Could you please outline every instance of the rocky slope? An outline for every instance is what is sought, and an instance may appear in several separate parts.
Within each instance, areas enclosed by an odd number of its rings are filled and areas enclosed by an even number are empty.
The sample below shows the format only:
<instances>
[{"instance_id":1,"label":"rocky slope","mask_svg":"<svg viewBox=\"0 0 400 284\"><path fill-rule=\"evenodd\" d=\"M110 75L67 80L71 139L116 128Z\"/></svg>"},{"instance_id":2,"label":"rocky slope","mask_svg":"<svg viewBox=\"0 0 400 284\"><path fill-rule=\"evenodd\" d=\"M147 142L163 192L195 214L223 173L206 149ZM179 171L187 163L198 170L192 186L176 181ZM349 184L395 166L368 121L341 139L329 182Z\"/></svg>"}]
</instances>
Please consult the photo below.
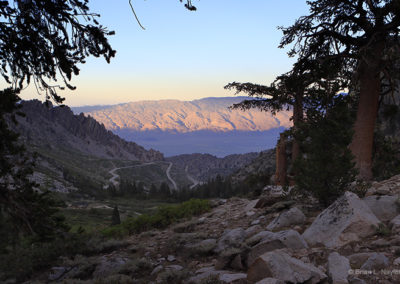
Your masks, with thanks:
<instances>
[{"instance_id":1,"label":"rocky slope","mask_svg":"<svg viewBox=\"0 0 400 284\"><path fill-rule=\"evenodd\" d=\"M205 130L218 131L231 131L235 130L244 131L264 131L280 127L288 127L291 125L290 118L290 112L283 111L274 116L269 113L264 112L254 109L248 111L232 110L227 108L233 104L241 102L246 97L228 97L224 98L208 98L191 101L167 100L134 102L112 106L80 107L74 108L74 112L78 113L83 112L104 124L106 128L110 130L127 129L134 131L144 131L155 130L179 132L188 132Z\"/></svg>"},{"instance_id":2,"label":"rocky slope","mask_svg":"<svg viewBox=\"0 0 400 284\"><path fill-rule=\"evenodd\" d=\"M87 155L104 158L116 158L128 160L137 160L145 162L163 160L163 156L160 152L153 150L147 150L133 142L128 142L115 135L94 119L83 115L74 115L69 107L49 107L37 100L22 102L22 110L27 116L18 119L19 124L15 126L11 124L17 132L21 134L26 143L30 145L36 145L41 147L73 149Z\"/></svg>"},{"instance_id":3,"label":"rocky slope","mask_svg":"<svg viewBox=\"0 0 400 284\"><path fill-rule=\"evenodd\" d=\"M169 157L165 160L172 162L175 166L180 168L184 170L191 176L200 181L204 182L211 178L213 178L218 175L225 176L229 175L241 169L251 163L259 154L257 153L248 153L246 154L239 154L229 155L225 157L221 158L208 154L187 154Z\"/></svg>"},{"instance_id":4,"label":"rocky slope","mask_svg":"<svg viewBox=\"0 0 400 284\"><path fill-rule=\"evenodd\" d=\"M243 167L242 167L236 172L232 176L232 182L241 182L248 178L252 176L263 176L272 178L275 172L275 155L276 149L271 149L269 150L263 151L258 154L258 156L249 163Z\"/></svg>"},{"instance_id":5,"label":"rocky slope","mask_svg":"<svg viewBox=\"0 0 400 284\"><path fill-rule=\"evenodd\" d=\"M389 180L372 184L362 199L352 192L347 192L329 207L322 210L313 199L296 199L287 195L278 187L266 187L262 196L256 200L249 200L237 198L216 201L213 209L204 215L170 227L162 231L151 231L132 236L124 241L114 242L108 252L88 257L78 256L72 259L62 259L51 270L41 274L35 280L68 283L140 283L255 283L259 284L310 283L349 283L353 284L400 283L400 220L398 201L400 190L400 176L395 176Z\"/></svg>"}]
</instances>

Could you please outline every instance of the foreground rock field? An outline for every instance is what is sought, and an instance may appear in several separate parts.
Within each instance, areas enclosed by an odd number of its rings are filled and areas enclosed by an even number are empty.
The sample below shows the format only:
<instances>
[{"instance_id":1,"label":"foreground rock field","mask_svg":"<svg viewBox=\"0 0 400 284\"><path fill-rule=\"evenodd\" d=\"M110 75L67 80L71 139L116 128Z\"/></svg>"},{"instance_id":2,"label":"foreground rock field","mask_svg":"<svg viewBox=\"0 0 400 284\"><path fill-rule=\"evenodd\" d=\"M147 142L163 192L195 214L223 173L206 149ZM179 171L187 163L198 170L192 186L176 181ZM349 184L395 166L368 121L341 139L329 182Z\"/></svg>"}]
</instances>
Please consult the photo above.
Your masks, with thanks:
<instances>
[{"instance_id":1,"label":"foreground rock field","mask_svg":"<svg viewBox=\"0 0 400 284\"><path fill-rule=\"evenodd\" d=\"M215 200L213 209L209 212L186 222L177 224L162 231L151 231L132 236L122 241L110 241L111 251L88 257L76 256L72 259L61 259L51 270L37 275L36 280L28 283L56 282L63 283L246 283L269 284L296 283L334 283L338 284L347 283L359 284L366 283L400 283L400 209L399 205L400 183L400 176L395 176L389 180L379 183L374 183L366 192L365 197L359 198L355 193L347 192L329 207L323 211L314 200L293 200L282 193L279 188L266 188L258 200L234 198L227 200Z\"/></svg>"}]
</instances>

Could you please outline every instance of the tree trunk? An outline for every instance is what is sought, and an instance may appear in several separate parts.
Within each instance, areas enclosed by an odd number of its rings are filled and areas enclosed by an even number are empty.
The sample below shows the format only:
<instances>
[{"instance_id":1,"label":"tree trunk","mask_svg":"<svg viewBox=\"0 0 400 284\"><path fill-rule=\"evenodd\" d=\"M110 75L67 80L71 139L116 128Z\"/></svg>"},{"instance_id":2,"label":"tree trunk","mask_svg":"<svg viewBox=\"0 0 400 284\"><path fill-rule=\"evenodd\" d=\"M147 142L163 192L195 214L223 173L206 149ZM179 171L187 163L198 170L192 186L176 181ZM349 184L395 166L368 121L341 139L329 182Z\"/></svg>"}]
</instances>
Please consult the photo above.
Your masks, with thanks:
<instances>
[{"instance_id":1,"label":"tree trunk","mask_svg":"<svg viewBox=\"0 0 400 284\"><path fill-rule=\"evenodd\" d=\"M286 184L287 167L286 152L286 138L285 136L282 132L276 148L276 166L275 183L276 185L285 186Z\"/></svg>"},{"instance_id":2,"label":"tree trunk","mask_svg":"<svg viewBox=\"0 0 400 284\"><path fill-rule=\"evenodd\" d=\"M295 100L293 108L293 126L295 131L300 121L301 122L303 119L303 97L304 91L302 90L298 92L297 92L295 96ZM292 151L292 165L294 162L298 157L300 153L300 147L298 142L296 138L293 138Z\"/></svg>"},{"instance_id":3,"label":"tree trunk","mask_svg":"<svg viewBox=\"0 0 400 284\"><path fill-rule=\"evenodd\" d=\"M373 69L368 67L366 63L361 65L359 77L360 89L360 95L356 121L354 125L354 135L350 148L355 158L356 167L359 171L358 178L362 180L372 180L372 156L374 132L378 109L378 104L380 93L380 82L379 73Z\"/></svg>"}]
</instances>

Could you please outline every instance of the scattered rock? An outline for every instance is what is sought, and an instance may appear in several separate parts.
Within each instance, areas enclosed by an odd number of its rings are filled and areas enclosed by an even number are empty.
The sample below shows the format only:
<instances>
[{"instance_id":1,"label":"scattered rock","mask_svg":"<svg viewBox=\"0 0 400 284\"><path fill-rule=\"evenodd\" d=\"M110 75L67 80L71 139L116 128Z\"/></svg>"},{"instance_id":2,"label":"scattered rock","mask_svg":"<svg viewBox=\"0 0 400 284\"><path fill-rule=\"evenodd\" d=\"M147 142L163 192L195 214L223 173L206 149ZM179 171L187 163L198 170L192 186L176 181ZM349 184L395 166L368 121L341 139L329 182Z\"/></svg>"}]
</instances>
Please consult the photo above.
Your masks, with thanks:
<instances>
[{"instance_id":1,"label":"scattered rock","mask_svg":"<svg viewBox=\"0 0 400 284\"><path fill-rule=\"evenodd\" d=\"M397 201L398 197L396 196L380 196L372 195L374 196L369 196L364 198L363 200L368 206L377 218L382 222L384 222L389 221L395 217L399 214L398 209Z\"/></svg>"},{"instance_id":2,"label":"scattered rock","mask_svg":"<svg viewBox=\"0 0 400 284\"><path fill-rule=\"evenodd\" d=\"M101 262L97 265L95 270L93 273L93 277L95 278L99 278L110 275L114 273L123 267L123 266L127 261L127 259L120 257L116 257L108 259L108 258L104 256L102 257L101 258Z\"/></svg>"},{"instance_id":3,"label":"scattered rock","mask_svg":"<svg viewBox=\"0 0 400 284\"><path fill-rule=\"evenodd\" d=\"M251 248L247 258L247 264L248 266L252 265L255 260L261 255L267 252L273 251L277 249L287 248L295 250L306 248L309 247L302 237L297 231L291 230L283 231L277 233L265 234L258 244Z\"/></svg>"},{"instance_id":4,"label":"scattered rock","mask_svg":"<svg viewBox=\"0 0 400 284\"><path fill-rule=\"evenodd\" d=\"M368 284L362 279L358 278L354 277L355 278L351 278L349 281L350 284Z\"/></svg>"},{"instance_id":5,"label":"scattered rock","mask_svg":"<svg viewBox=\"0 0 400 284\"><path fill-rule=\"evenodd\" d=\"M302 211L297 208L298 207L294 207L289 210L282 213L276 218L267 226L267 230L274 230L282 228L291 226L292 225L296 225L303 224L306 220L306 218Z\"/></svg>"},{"instance_id":6,"label":"scattered rock","mask_svg":"<svg viewBox=\"0 0 400 284\"><path fill-rule=\"evenodd\" d=\"M255 200L250 201L246 206L244 209L245 212L251 211L252 210L258 207L255 207L259 201L259 199L255 199Z\"/></svg>"},{"instance_id":7,"label":"scattered rock","mask_svg":"<svg viewBox=\"0 0 400 284\"><path fill-rule=\"evenodd\" d=\"M202 217L197 220L197 224L201 224L205 223L206 219L206 217Z\"/></svg>"},{"instance_id":8,"label":"scattered rock","mask_svg":"<svg viewBox=\"0 0 400 284\"><path fill-rule=\"evenodd\" d=\"M157 266L152 270L151 275L155 275L159 273L159 272L163 270L163 265L159 265Z\"/></svg>"},{"instance_id":9,"label":"scattered rock","mask_svg":"<svg viewBox=\"0 0 400 284\"><path fill-rule=\"evenodd\" d=\"M350 266L349 260L345 257L340 255L336 252L334 252L329 255L328 260L328 272L330 279L331 277L332 284L347 284L348 280L347 279L349 274Z\"/></svg>"},{"instance_id":10,"label":"scattered rock","mask_svg":"<svg viewBox=\"0 0 400 284\"><path fill-rule=\"evenodd\" d=\"M373 253L361 267L362 270L372 270L377 269L375 270L382 269L383 269L389 266L389 259L382 253Z\"/></svg>"},{"instance_id":11,"label":"scattered rock","mask_svg":"<svg viewBox=\"0 0 400 284\"><path fill-rule=\"evenodd\" d=\"M184 248L191 254L206 255L212 253L212 251L216 248L217 244L217 243L216 239L207 239L197 243L189 245L186 245Z\"/></svg>"},{"instance_id":12,"label":"scattered rock","mask_svg":"<svg viewBox=\"0 0 400 284\"><path fill-rule=\"evenodd\" d=\"M400 215L398 215L392 219L389 224L390 224L392 232L392 233L396 234L400 233Z\"/></svg>"},{"instance_id":13,"label":"scattered rock","mask_svg":"<svg viewBox=\"0 0 400 284\"><path fill-rule=\"evenodd\" d=\"M275 203L271 206L266 209L265 211L267 214L273 212L278 212L282 211L286 209L288 209L296 203L295 201L291 200L287 201L280 201Z\"/></svg>"},{"instance_id":14,"label":"scattered rock","mask_svg":"<svg viewBox=\"0 0 400 284\"><path fill-rule=\"evenodd\" d=\"M237 254L230 263L230 267L236 270L243 270L244 268L241 255L239 254Z\"/></svg>"},{"instance_id":15,"label":"scattered rock","mask_svg":"<svg viewBox=\"0 0 400 284\"><path fill-rule=\"evenodd\" d=\"M240 247L245 238L245 231L241 228L237 228L230 230L226 230L218 241L217 246L214 250L217 254L221 252L229 247Z\"/></svg>"},{"instance_id":16,"label":"scattered rock","mask_svg":"<svg viewBox=\"0 0 400 284\"><path fill-rule=\"evenodd\" d=\"M384 239L379 239L374 241L370 244L371 249L372 248L378 248L389 247L391 245L390 242Z\"/></svg>"},{"instance_id":17,"label":"scattered rock","mask_svg":"<svg viewBox=\"0 0 400 284\"><path fill-rule=\"evenodd\" d=\"M179 271L183 270L183 267L180 265L168 265L166 268L166 270L172 270Z\"/></svg>"},{"instance_id":18,"label":"scattered rock","mask_svg":"<svg viewBox=\"0 0 400 284\"><path fill-rule=\"evenodd\" d=\"M172 255L168 255L167 260L170 262L172 262L176 260L175 256Z\"/></svg>"},{"instance_id":19,"label":"scattered rock","mask_svg":"<svg viewBox=\"0 0 400 284\"><path fill-rule=\"evenodd\" d=\"M254 215L256 213L253 211L248 211L247 213L246 211L246 216L248 216L249 217Z\"/></svg>"},{"instance_id":20,"label":"scattered rock","mask_svg":"<svg viewBox=\"0 0 400 284\"><path fill-rule=\"evenodd\" d=\"M352 268L359 269L367 260L373 253L372 252L370 253L358 253L350 255L347 257L349 260L350 264Z\"/></svg>"},{"instance_id":21,"label":"scattered rock","mask_svg":"<svg viewBox=\"0 0 400 284\"><path fill-rule=\"evenodd\" d=\"M252 226L246 229L245 232L245 237L248 238L254 235L262 230L261 226L257 225L252 225Z\"/></svg>"},{"instance_id":22,"label":"scattered rock","mask_svg":"<svg viewBox=\"0 0 400 284\"><path fill-rule=\"evenodd\" d=\"M324 273L314 266L303 262L290 256L282 251L272 251L264 254L257 258L253 264L249 267L248 271L247 280L251 282L256 282L268 277L274 278L291 283L305 283L316 284L327 277Z\"/></svg>"},{"instance_id":23,"label":"scattered rock","mask_svg":"<svg viewBox=\"0 0 400 284\"><path fill-rule=\"evenodd\" d=\"M67 273L70 269L69 269L65 267L52 267L51 270L51 272L48 277L48 280L53 281L61 279L63 275Z\"/></svg>"},{"instance_id":24,"label":"scattered rock","mask_svg":"<svg viewBox=\"0 0 400 284\"><path fill-rule=\"evenodd\" d=\"M224 273L226 274L220 274L219 279L222 283L246 283L247 274L243 273L238 273L234 274L228 273Z\"/></svg>"},{"instance_id":25,"label":"scattered rock","mask_svg":"<svg viewBox=\"0 0 400 284\"><path fill-rule=\"evenodd\" d=\"M264 279L257 282L254 284L286 284L281 280L280 280L273 278L264 278Z\"/></svg>"},{"instance_id":26,"label":"scattered rock","mask_svg":"<svg viewBox=\"0 0 400 284\"><path fill-rule=\"evenodd\" d=\"M303 234L304 239L312 246L322 244L331 248L339 247L353 241L358 241L362 238L375 234L375 228L380 222L367 205L363 201L359 199L357 195L351 192L347 192L317 216L312 224Z\"/></svg>"}]
</instances>

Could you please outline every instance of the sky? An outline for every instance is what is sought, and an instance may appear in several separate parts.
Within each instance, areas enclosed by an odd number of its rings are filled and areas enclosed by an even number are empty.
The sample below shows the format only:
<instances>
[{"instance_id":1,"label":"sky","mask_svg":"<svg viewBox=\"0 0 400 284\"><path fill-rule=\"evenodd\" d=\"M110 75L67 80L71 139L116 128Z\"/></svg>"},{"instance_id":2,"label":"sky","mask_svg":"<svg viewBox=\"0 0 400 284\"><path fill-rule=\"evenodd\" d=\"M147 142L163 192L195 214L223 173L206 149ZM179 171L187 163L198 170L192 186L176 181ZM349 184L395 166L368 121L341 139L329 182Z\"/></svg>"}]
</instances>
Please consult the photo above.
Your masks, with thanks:
<instances>
[{"instance_id":1,"label":"sky","mask_svg":"<svg viewBox=\"0 0 400 284\"><path fill-rule=\"evenodd\" d=\"M100 23L117 33L109 39L112 46L118 52L108 65L103 58L89 58L86 64L80 65L81 73L70 82L78 88L74 91L65 91L58 93L66 98L65 104L72 106L115 104L134 101L167 99L190 100L208 97L232 96L233 92L222 89L226 84L233 81L269 84L279 75L290 70L294 60L287 57L287 50L277 48L283 33L276 27L292 25L298 17L309 13L305 0L191 0L198 10L194 12L189 11L177 0L131 0L136 12L145 30L140 29L131 11L128 0L111 1L107 0L89 0L92 11L101 14ZM23 99L41 98L31 85L21 93Z\"/></svg>"}]
</instances>

